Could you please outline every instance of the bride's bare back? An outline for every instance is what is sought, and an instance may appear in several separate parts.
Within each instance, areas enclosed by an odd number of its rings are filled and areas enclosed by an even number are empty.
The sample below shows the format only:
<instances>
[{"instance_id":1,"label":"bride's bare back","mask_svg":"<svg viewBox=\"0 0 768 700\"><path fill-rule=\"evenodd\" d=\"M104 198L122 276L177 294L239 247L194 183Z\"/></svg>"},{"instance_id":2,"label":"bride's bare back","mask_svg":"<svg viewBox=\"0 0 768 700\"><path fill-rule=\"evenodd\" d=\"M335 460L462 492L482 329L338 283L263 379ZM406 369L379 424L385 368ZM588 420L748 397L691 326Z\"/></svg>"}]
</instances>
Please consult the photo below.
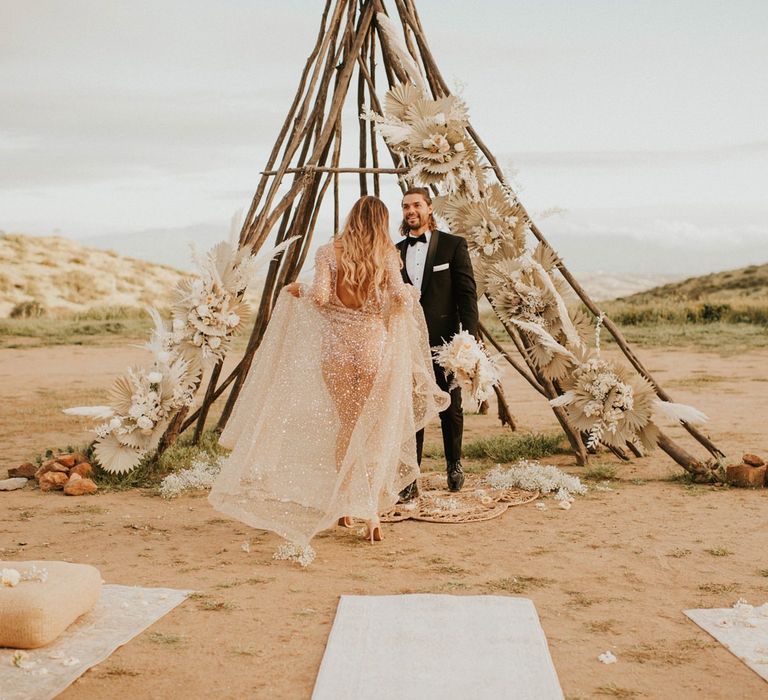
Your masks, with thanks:
<instances>
[{"instance_id":1,"label":"bride's bare back","mask_svg":"<svg viewBox=\"0 0 768 700\"><path fill-rule=\"evenodd\" d=\"M345 279L343 270L341 264L341 258L343 247L339 241L334 241L333 251L335 255L336 263L336 295L341 304L348 308L353 309L360 308L361 305L357 303L357 296L353 293L353 288L348 285Z\"/></svg>"}]
</instances>

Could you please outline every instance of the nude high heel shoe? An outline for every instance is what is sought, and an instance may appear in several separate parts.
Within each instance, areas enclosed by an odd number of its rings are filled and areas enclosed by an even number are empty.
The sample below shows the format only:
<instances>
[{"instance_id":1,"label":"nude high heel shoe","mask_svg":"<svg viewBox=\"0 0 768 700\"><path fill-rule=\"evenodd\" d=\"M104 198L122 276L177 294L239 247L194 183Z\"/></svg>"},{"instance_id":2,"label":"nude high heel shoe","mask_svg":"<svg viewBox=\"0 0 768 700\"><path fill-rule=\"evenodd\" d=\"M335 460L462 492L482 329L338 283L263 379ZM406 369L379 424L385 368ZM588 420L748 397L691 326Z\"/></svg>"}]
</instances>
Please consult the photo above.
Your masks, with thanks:
<instances>
[{"instance_id":1,"label":"nude high heel shoe","mask_svg":"<svg viewBox=\"0 0 768 700\"><path fill-rule=\"evenodd\" d=\"M367 531L365 535L365 538L370 540L371 543L377 542L381 542L383 539L382 531L380 523L377 518L376 522L372 521L367 522Z\"/></svg>"},{"instance_id":2,"label":"nude high heel shoe","mask_svg":"<svg viewBox=\"0 0 768 700\"><path fill-rule=\"evenodd\" d=\"M348 528L354 527L353 519L349 516L344 516L338 519L338 526Z\"/></svg>"}]
</instances>

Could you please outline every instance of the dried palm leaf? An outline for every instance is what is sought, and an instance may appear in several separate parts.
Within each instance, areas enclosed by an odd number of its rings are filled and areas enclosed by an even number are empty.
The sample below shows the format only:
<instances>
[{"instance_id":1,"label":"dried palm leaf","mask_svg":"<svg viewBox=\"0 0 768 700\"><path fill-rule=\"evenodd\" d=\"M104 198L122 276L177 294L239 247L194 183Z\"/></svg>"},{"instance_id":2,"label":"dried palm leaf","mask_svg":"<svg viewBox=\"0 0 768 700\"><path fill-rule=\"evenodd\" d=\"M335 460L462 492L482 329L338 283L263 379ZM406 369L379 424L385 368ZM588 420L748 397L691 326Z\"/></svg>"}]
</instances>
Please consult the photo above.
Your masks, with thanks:
<instances>
[{"instance_id":1,"label":"dried palm leaf","mask_svg":"<svg viewBox=\"0 0 768 700\"><path fill-rule=\"evenodd\" d=\"M109 406L84 406L82 407L75 407L63 409L63 413L68 415L81 416L102 419L110 418L116 414L113 408Z\"/></svg>"},{"instance_id":2,"label":"dried palm leaf","mask_svg":"<svg viewBox=\"0 0 768 700\"><path fill-rule=\"evenodd\" d=\"M389 90L386 94L384 100L384 107L387 117L391 117L400 120L405 118L407 108L418 100L423 98L423 92L414 86L408 83L400 83Z\"/></svg>"},{"instance_id":3,"label":"dried palm leaf","mask_svg":"<svg viewBox=\"0 0 768 700\"><path fill-rule=\"evenodd\" d=\"M560 354L574 362L577 361L573 353L555 340L548 331L538 324L517 319L513 319L512 323L525 332L537 346L540 346L554 354Z\"/></svg>"},{"instance_id":4,"label":"dried palm leaf","mask_svg":"<svg viewBox=\"0 0 768 700\"><path fill-rule=\"evenodd\" d=\"M138 452L130 447L120 444L114 435L110 434L104 438L96 441L94 447L94 453L102 468L109 473L125 473L134 469L142 459L143 453Z\"/></svg>"},{"instance_id":5,"label":"dried palm leaf","mask_svg":"<svg viewBox=\"0 0 768 700\"><path fill-rule=\"evenodd\" d=\"M418 66L408 50L400 36L398 29L389 17L383 13L376 13L376 22L382 33L382 38L395 56L410 80L422 94L426 94L427 88Z\"/></svg>"},{"instance_id":6,"label":"dried palm leaf","mask_svg":"<svg viewBox=\"0 0 768 700\"><path fill-rule=\"evenodd\" d=\"M133 381L130 375L123 375L116 379L109 393L111 403L117 415L127 415L132 405L132 397L135 393L135 389Z\"/></svg>"},{"instance_id":7,"label":"dried palm leaf","mask_svg":"<svg viewBox=\"0 0 768 700\"><path fill-rule=\"evenodd\" d=\"M707 415L695 408L689 405L665 401L660 399L656 399L653 404L655 414L670 420L681 421L694 425L701 424L709 420Z\"/></svg>"}]
</instances>

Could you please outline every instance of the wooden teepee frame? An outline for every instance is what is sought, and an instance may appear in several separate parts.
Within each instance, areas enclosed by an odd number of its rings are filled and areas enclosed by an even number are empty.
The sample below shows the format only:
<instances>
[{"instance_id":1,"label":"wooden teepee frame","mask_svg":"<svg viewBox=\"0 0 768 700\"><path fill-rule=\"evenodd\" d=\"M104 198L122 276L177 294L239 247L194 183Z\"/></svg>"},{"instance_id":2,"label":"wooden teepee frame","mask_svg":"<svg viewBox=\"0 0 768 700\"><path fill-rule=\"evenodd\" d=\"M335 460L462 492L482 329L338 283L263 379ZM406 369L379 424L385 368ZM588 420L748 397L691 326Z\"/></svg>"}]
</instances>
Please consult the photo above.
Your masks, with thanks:
<instances>
[{"instance_id":1,"label":"wooden teepee frame","mask_svg":"<svg viewBox=\"0 0 768 700\"><path fill-rule=\"evenodd\" d=\"M342 113L356 72L356 96L358 115L367 107L382 114L376 84L382 68L388 88L409 80L392 45L375 18L378 13L388 14L385 0L326 0L316 42L305 64L295 96L263 172L241 231L240 242L257 252L277 226L276 244L296 235L299 240L270 264L255 321L244 355L232 372L221 381L221 362L214 368L200 408L177 427L180 432L195 424L195 440L200 437L211 405L231 386L217 429L225 427L268 323L278 293L284 285L296 279L306 260L324 197L333 184L334 210L334 230L339 230L339 175L357 174L361 194L380 193L380 175L402 175L408 171L407 163L387 146L393 167L382 167L374 124L360 119L358 132L359 160L356 167L345 167L340 164L342 137ZM394 0L394 10L402 28L405 44L435 99L451 94L431 52L413 0ZM511 356L482 326L481 333L542 396L549 400L561 393L558 383L543 376L530 359L526 337L508 324L503 324L523 361ZM558 257L557 269L589 311L602 321L631 365L652 384L660 400L672 400L638 359L615 324L599 309ZM698 478L712 478L712 459L708 465L694 457L663 433L657 443L677 463ZM562 407L552 408L570 443L579 465L588 462L583 436L571 426ZM466 130L501 183L505 177L492 153L471 125ZM693 426L683 422L686 431L716 459L725 456L712 441ZM543 234L523 209L533 235L545 246L550 247ZM499 393L499 414L511 418L503 394ZM625 451L613 449L623 459L630 459ZM636 446L628 443L628 450L639 456Z\"/></svg>"}]
</instances>

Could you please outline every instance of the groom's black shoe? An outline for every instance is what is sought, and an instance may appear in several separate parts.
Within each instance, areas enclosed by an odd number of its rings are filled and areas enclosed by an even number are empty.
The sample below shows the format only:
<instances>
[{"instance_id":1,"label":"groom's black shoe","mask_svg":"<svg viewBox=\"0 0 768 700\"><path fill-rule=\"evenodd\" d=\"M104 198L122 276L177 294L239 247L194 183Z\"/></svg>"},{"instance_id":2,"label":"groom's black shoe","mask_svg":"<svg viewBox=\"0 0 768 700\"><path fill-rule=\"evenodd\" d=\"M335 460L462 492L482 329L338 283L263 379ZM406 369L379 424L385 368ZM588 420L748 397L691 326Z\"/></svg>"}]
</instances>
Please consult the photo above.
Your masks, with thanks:
<instances>
[{"instance_id":1,"label":"groom's black shoe","mask_svg":"<svg viewBox=\"0 0 768 700\"><path fill-rule=\"evenodd\" d=\"M447 479L448 487L451 492L457 492L461 490L465 480L465 476L460 461L448 463L447 470Z\"/></svg>"},{"instance_id":2,"label":"groom's black shoe","mask_svg":"<svg viewBox=\"0 0 768 700\"><path fill-rule=\"evenodd\" d=\"M410 501L419 496L419 492L417 483L418 482L414 481L407 486L400 492L399 497L399 503L405 503Z\"/></svg>"}]
</instances>

